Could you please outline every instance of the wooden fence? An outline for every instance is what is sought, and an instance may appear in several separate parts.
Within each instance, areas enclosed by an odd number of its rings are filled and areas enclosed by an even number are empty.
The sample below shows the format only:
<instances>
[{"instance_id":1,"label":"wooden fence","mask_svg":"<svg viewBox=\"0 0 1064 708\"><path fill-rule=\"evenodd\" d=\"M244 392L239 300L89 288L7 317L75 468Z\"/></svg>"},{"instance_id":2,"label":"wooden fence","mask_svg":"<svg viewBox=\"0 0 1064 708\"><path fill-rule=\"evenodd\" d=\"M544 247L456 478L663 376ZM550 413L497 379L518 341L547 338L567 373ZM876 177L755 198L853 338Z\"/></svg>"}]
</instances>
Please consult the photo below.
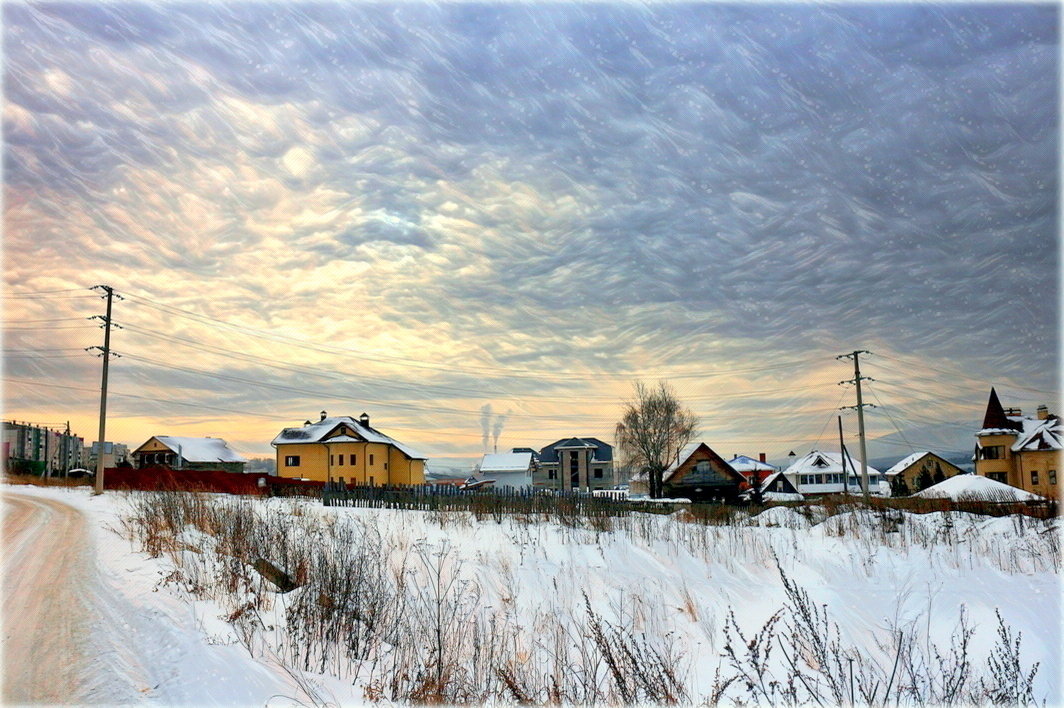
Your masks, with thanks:
<instances>
[{"instance_id":1,"label":"wooden fence","mask_svg":"<svg viewBox=\"0 0 1064 708\"><path fill-rule=\"evenodd\" d=\"M520 488L464 489L451 485L380 486L346 485L340 480L326 484L322 491L322 499L325 506L418 510L460 510L489 515L508 515L519 514L585 517L611 517L626 516L635 511L646 511L656 513L670 513L679 505L625 500L589 494L584 492Z\"/></svg>"}]
</instances>

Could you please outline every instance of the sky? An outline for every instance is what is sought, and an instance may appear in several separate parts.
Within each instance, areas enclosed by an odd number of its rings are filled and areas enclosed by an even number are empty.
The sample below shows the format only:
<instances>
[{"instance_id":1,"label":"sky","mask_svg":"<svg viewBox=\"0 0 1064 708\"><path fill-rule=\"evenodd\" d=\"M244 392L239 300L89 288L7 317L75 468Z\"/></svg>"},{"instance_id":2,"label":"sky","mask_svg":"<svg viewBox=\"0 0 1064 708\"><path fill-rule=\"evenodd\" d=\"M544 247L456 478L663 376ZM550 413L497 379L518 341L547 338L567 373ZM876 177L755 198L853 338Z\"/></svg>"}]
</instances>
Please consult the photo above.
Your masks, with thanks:
<instances>
[{"instance_id":1,"label":"sky","mask_svg":"<svg viewBox=\"0 0 1064 708\"><path fill-rule=\"evenodd\" d=\"M88 287L107 283L124 298L114 303L108 438L136 446L156 434L217 436L248 455L265 456L280 428L329 415L370 413L372 424L442 463L583 434L609 441L635 381L667 380L701 419L699 438L723 455L767 453L771 458L837 443L836 414L854 446L854 396L852 363L835 356L862 349L869 440L878 438L899 456L932 444L967 449L993 384L1007 407L1055 406L1059 395L1059 8L1050 4L840 5L668 3L240 3L10 3L2 5L4 52L4 416L96 434L101 361L83 348L101 344L103 301Z\"/></svg>"}]
</instances>

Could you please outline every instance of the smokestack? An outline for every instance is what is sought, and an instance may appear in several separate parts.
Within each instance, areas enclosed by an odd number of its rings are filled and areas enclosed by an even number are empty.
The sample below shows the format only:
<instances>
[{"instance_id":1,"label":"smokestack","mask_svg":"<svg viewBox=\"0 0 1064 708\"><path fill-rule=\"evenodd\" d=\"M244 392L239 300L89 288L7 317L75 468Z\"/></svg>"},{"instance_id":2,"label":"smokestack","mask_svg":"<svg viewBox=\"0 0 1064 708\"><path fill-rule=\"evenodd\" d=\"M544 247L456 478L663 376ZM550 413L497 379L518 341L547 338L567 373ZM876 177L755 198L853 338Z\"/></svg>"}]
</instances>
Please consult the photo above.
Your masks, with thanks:
<instances>
[{"instance_id":1,"label":"smokestack","mask_svg":"<svg viewBox=\"0 0 1064 708\"><path fill-rule=\"evenodd\" d=\"M766 453L762 452L760 453L759 454L759 461L762 463L766 463Z\"/></svg>"},{"instance_id":2,"label":"smokestack","mask_svg":"<svg viewBox=\"0 0 1064 708\"><path fill-rule=\"evenodd\" d=\"M365 427L369 427L370 421L370 417L367 412L363 412L360 416L359 421L361 425Z\"/></svg>"}]
</instances>

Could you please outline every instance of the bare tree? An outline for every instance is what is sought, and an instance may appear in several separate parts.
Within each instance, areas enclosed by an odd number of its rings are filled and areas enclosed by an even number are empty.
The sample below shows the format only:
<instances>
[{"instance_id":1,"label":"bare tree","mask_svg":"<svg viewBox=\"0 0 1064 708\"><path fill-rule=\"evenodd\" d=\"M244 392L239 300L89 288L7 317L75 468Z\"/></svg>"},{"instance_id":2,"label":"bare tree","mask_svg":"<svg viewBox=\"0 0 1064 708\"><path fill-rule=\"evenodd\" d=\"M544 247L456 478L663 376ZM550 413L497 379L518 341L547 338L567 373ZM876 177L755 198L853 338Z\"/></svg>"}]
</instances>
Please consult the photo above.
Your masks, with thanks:
<instances>
[{"instance_id":1,"label":"bare tree","mask_svg":"<svg viewBox=\"0 0 1064 708\"><path fill-rule=\"evenodd\" d=\"M677 457L681 449L696 436L699 420L691 410L683 407L672 388L664 381L659 381L657 385L652 387L636 381L634 400L626 402L621 420L617 425L616 434L618 445L630 469L646 475L651 498L660 498L663 494L662 474L672 460Z\"/></svg>"}]
</instances>

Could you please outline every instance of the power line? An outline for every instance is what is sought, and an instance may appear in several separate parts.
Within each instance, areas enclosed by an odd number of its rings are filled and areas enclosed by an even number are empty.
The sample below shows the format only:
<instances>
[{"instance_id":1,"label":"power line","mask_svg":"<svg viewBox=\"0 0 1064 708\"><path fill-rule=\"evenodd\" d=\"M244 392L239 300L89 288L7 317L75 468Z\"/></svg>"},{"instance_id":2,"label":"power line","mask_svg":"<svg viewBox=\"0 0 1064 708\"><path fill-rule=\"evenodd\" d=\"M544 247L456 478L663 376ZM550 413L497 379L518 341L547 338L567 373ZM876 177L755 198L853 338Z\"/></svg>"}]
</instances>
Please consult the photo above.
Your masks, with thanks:
<instances>
[{"instance_id":1,"label":"power line","mask_svg":"<svg viewBox=\"0 0 1064 708\"><path fill-rule=\"evenodd\" d=\"M402 363L410 366L453 373L458 367L445 365L435 365L409 358L377 354L372 355L356 349L309 343L300 339L234 324L215 318L159 303L144 296L128 296L130 303L148 307L179 316L189 318L204 324L212 324L271 341L286 343L310 350L356 356L377 363ZM604 377L629 377L637 374L631 372L621 373L594 373L555 371L542 371L505 367L467 366L463 369L478 374L500 374L510 377L518 375L540 379L556 378L599 381ZM808 363L810 358L761 367L721 370L699 373L671 374L655 374L640 372L640 377L677 379L688 378L707 378L742 373L750 373L794 367Z\"/></svg>"},{"instance_id":2,"label":"power line","mask_svg":"<svg viewBox=\"0 0 1064 708\"><path fill-rule=\"evenodd\" d=\"M239 358L258 365L326 379L349 381L351 377L313 369L278 363L278 361L212 345L208 345L184 338L151 331L135 325L125 324L128 330L144 336L175 342L210 353ZM581 401L596 402L621 402L617 397L579 395L564 397L544 395L533 392L522 392L515 394L503 391L497 391L490 394L484 391L457 387L440 384L409 384L391 381L384 385L414 390L422 392L428 387L441 391L479 398L487 398L491 395L508 396L517 399L533 399L539 401L552 401L570 402L577 398ZM825 383L781 389L767 389L737 393L726 393L684 398L685 402L706 400L710 401L754 397L759 394L766 394L819 389L825 387Z\"/></svg>"},{"instance_id":3,"label":"power line","mask_svg":"<svg viewBox=\"0 0 1064 708\"><path fill-rule=\"evenodd\" d=\"M917 363L907 362L901 358L880 354L879 356L906 366L917 366L958 378L964 379L978 383L984 387L988 385L986 379L972 376L956 370L949 370L933 366L916 359ZM1008 383L1009 387L1030 391L1035 393L1050 394L1056 393L1055 391L1047 392L1042 389L1035 388L1016 384Z\"/></svg>"},{"instance_id":4,"label":"power line","mask_svg":"<svg viewBox=\"0 0 1064 708\"><path fill-rule=\"evenodd\" d=\"M868 389L871 394L879 404L881 409L886 415L899 435L905 443L913 452L917 451L911 445L900 427L895 420L888 407L884 406L884 405L874 389L870 385Z\"/></svg>"}]
</instances>

